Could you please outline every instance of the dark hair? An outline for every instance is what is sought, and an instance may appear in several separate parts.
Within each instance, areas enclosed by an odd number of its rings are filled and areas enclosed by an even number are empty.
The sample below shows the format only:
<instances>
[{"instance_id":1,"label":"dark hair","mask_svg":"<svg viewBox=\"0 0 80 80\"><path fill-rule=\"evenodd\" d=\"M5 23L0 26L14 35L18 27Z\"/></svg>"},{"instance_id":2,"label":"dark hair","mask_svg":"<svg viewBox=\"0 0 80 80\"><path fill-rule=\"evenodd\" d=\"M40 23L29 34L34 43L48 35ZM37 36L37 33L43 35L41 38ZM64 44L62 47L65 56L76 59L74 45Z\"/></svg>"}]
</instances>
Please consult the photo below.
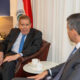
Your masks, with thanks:
<instances>
[{"instance_id":1,"label":"dark hair","mask_svg":"<svg viewBox=\"0 0 80 80\"><path fill-rule=\"evenodd\" d=\"M71 15L67 18L67 20L69 27L70 30L75 29L80 36L80 13L76 13Z\"/></svg>"},{"instance_id":2,"label":"dark hair","mask_svg":"<svg viewBox=\"0 0 80 80\"><path fill-rule=\"evenodd\" d=\"M19 17L19 23L21 19L25 19L29 20L29 21L31 25L31 21L29 17L30 16L22 15Z\"/></svg>"}]
</instances>

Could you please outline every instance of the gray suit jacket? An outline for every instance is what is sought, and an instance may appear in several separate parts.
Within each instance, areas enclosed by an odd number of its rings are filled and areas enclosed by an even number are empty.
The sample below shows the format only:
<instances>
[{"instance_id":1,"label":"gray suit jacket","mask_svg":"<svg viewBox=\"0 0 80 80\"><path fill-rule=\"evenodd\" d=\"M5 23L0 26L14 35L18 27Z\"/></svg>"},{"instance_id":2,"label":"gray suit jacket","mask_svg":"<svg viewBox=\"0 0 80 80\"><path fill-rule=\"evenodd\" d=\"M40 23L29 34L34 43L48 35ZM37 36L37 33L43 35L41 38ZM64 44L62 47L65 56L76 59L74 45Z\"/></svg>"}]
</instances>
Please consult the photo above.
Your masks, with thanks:
<instances>
[{"instance_id":1,"label":"gray suit jacket","mask_svg":"<svg viewBox=\"0 0 80 80\"><path fill-rule=\"evenodd\" d=\"M71 58L72 59L68 60L65 66L62 74L60 79L58 80L80 80L80 47ZM64 63L60 64L60 65L55 67L51 69L52 71L52 75L53 73L52 77L54 78L60 70L62 67ZM50 79L53 80L55 79Z\"/></svg>"}]
</instances>

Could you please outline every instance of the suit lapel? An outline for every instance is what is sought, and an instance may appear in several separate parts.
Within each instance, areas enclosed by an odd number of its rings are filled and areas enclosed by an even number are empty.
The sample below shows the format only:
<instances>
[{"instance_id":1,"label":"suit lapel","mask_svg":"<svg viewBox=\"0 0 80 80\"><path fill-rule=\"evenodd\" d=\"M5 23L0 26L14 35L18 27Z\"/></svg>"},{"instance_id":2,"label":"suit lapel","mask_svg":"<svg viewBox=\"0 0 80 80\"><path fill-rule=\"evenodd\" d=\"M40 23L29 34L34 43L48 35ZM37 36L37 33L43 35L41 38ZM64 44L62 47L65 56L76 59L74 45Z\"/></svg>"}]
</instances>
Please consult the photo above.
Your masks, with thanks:
<instances>
[{"instance_id":1,"label":"suit lapel","mask_svg":"<svg viewBox=\"0 0 80 80\"><path fill-rule=\"evenodd\" d=\"M74 59L75 57L80 55L80 47L72 56L68 61L70 61Z\"/></svg>"},{"instance_id":2,"label":"suit lapel","mask_svg":"<svg viewBox=\"0 0 80 80\"><path fill-rule=\"evenodd\" d=\"M11 44L10 47L13 46L13 45L17 38L20 32L20 30L19 30L14 34L16 34L13 39Z\"/></svg>"},{"instance_id":3,"label":"suit lapel","mask_svg":"<svg viewBox=\"0 0 80 80\"><path fill-rule=\"evenodd\" d=\"M67 67L68 63L70 67L75 61L76 59L77 61L76 57L80 55L80 47L73 55L69 60L67 60L66 64L65 62L65 67ZM63 73L65 69L66 68L64 68ZM71 65L71 63L72 63L72 64Z\"/></svg>"},{"instance_id":4,"label":"suit lapel","mask_svg":"<svg viewBox=\"0 0 80 80\"><path fill-rule=\"evenodd\" d=\"M23 50L26 46L27 45L28 47L28 43L30 43L32 39L33 33L32 28L26 38L25 42L24 43Z\"/></svg>"},{"instance_id":5,"label":"suit lapel","mask_svg":"<svg viewBox=\"0 0 80 80\"><path fill-rule=\"evenodd\" d=\"M12 42L13 44L15 42L20 32L19 30L17 33L16 31L16 34Z\"/></svg>"}]
</instances>

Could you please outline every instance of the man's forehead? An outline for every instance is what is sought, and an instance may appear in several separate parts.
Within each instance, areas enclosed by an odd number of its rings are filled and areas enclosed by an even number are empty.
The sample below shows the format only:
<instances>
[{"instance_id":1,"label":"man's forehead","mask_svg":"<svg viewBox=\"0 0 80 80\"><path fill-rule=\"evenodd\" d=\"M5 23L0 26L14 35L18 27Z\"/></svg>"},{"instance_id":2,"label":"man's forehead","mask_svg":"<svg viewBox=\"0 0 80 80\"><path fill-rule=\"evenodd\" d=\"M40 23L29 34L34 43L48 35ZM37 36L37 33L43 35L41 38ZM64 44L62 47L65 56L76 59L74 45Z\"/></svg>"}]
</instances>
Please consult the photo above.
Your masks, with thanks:
<instances>
[{"instance_id":1,"label":"man's forehead","mask_svg":"<svg viewBox=\"0 0 80 80\"><path fill-rule=\"evenodd\" d=\"M20 21L26 20L24 21L29 21L29 19L20 19Z\"/></svg>"},{"instance_id":2,"label":"man's forehead","mask_svg":"<svg viewBox=\"0 0 80 80\"><path fill-rule=\"evenodd\" d=\"M22 23L21 22L29 23L29 20L27 19L22 19L18 22Z\"/></svg>"}]
</instances>

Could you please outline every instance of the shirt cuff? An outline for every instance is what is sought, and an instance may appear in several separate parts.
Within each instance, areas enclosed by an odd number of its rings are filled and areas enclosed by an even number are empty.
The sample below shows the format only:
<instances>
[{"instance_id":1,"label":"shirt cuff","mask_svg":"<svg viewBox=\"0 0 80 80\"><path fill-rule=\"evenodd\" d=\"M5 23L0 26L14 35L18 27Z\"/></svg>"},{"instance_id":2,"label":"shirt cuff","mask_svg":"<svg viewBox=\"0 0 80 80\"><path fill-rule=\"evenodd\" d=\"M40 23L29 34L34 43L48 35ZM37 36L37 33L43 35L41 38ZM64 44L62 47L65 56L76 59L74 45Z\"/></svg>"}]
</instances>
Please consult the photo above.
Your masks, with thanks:
<instances>
[{"instance_id":1,"label":"shirt cuff","mask_svg":"<svg viewBox=\"0 0 80 80\"><path fill-rule=\"evenodd\" d=\"M51 69L48 69L48 73L51 77L52 76L52 72Z\"/></svg>"},{"instance_id":2,"label":"shirt cuff","mask_svg":"<svg viewBox=\"0 0 80 80\"><path fill-rule=\"evenodd\" d=\"M23 56L23 53L18 53L22 56Z\"/></svg>"}]
</instances>

